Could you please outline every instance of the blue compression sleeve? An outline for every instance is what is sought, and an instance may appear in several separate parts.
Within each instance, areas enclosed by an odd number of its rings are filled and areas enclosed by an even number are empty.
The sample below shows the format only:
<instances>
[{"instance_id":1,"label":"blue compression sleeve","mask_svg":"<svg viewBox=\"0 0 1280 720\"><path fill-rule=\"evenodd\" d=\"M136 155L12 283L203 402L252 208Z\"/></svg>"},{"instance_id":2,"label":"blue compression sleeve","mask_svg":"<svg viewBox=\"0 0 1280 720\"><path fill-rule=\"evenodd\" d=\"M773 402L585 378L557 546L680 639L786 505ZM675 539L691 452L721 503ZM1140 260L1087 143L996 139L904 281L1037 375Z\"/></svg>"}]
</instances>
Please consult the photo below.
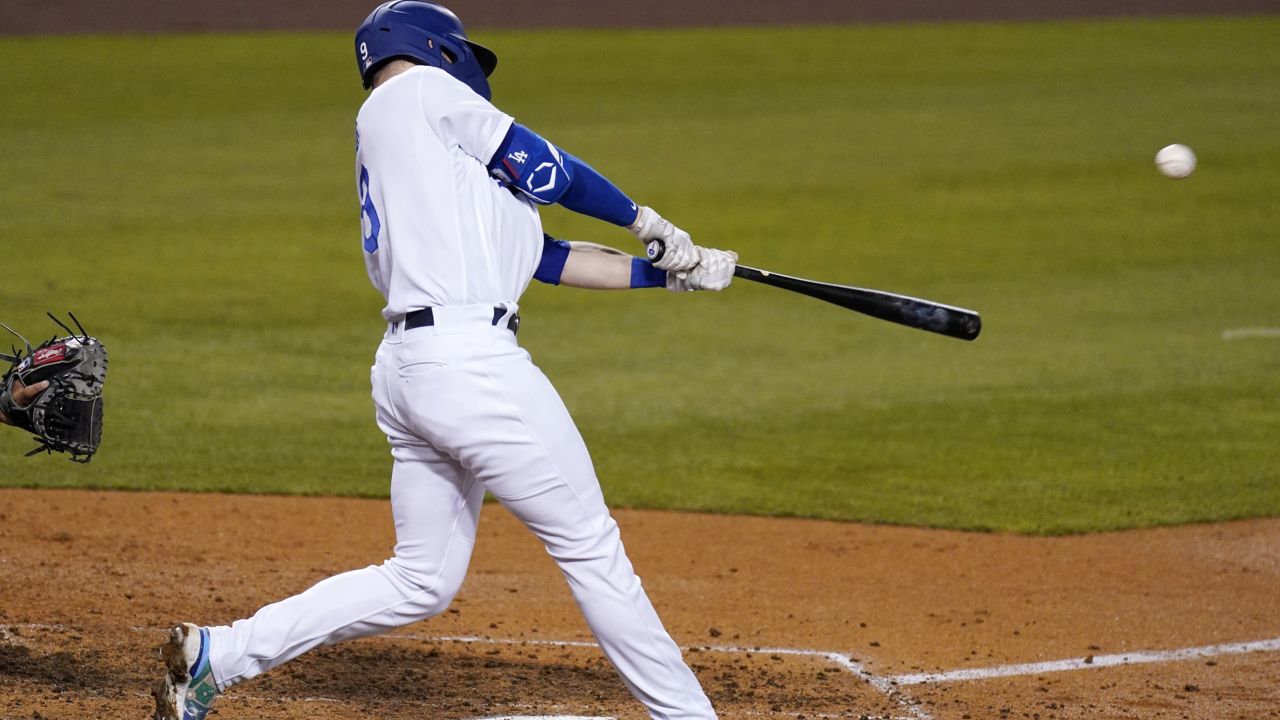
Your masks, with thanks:
<instances>
[{"instance_id":1,"label":"blue compression sleeve","mask_svg":"<svg viewBox=\"0 0 1280 720\"><path fill-rule=\"evenodd\" d=\"M584 162L562 151L523 125L513 123L488 165L489 173L540 204L558 203L573 211L622 226L630 225L637 216L638 208L622 191Z\"/></svg>"},{"instance_id":2,"label":"blue compression sleeve","mask_svg":"<svg viewBox=\"0 0 1280 720\"><path fill-rule=\"evenodd\" d=\"M638 209L636 204L611 182L581 160L567 153L562 153L571 171L572 181L559 201L561 205L573 211L621 226L629 226L636 220Z\"/></svg>"},{"instance_id":3,"label":"blue compression sleeve","mask_svg":"<svg viewBox=\"0 0 1280 720\"><path fill-rule=\"evenodd\" d=\"M544 283L558 285L570 252L570 247L569 243L544 234L544 245L541 259L539 265L534 274L534 278Z\"/></svg>"}]
</instances>

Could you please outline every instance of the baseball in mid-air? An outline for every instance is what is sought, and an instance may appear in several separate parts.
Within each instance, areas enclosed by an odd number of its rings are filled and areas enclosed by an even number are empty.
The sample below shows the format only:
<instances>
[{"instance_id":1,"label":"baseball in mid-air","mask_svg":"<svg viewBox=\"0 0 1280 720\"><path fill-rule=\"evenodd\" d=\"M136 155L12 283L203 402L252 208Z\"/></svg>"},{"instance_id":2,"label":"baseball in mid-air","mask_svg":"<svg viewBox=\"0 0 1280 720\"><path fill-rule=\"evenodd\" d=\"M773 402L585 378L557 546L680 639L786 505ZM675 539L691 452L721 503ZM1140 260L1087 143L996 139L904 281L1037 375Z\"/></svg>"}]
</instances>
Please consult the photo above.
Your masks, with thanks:
<instances>
[{"instance_id":1,"label":"baseball in mid-air","mask_svg":"<svg viewBox=\"0 0 1280 720\"><path fill-rule=\"evenodd\" d=\"M1193 172L1196 166L1196 157L1193 151L1185 145L1179 144L1172 144L1163 148L1156 154L1155 159L1157 167L1161 173L1170 178L1175 179L1185 178Z\"/></svg>"}]
</instances>

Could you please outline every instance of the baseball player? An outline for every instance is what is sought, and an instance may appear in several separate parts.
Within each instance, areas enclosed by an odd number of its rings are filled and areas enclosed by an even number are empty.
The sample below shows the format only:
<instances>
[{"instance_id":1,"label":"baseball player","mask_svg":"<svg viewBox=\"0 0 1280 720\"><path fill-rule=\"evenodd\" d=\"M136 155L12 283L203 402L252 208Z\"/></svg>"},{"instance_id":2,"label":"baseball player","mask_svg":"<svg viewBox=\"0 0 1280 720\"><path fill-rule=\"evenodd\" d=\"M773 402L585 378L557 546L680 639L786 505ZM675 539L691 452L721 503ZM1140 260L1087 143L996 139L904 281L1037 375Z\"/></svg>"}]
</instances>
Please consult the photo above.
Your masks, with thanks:
<instances>
[{"instance_id":1,"label":"baseball player","mask_svg":"<svg viewBox=\"0 0 1280 720\"><path fill-rule=\"evenodd\" d=\"M400 0L376 8L355 34L355 47L363 85L371 90L357 117L355 177L361 209L363 253L368 276L387 301L381 313L388 325L370 371L378 426L388 436L393 462L390 492L397 540L393 557L382 564L328 578L301 594L263 608L250 618L222 627L175 626L162 650L168 672L156 689L156 720L201 720L217 694L320 645L380 633L444 612L464 580L486 489L537 536L563 572L585 619L624 682L653 718L706 720L717 715L657 615L632 568L604 500L586 448L558 393L515 340L517 302L531 279L598 290L664 286L675 291L724 289L732 280L736 254L694 246L689 236L648 207L640 207L592 168L494 107L487 78L497 64L494 53L468 39L458 19L441 5ZM543 235L537 207L552 203L629 229L643 242L662 240L666 250L657 264L588 243L564 243Z\"/></svg>"}]
</instances>

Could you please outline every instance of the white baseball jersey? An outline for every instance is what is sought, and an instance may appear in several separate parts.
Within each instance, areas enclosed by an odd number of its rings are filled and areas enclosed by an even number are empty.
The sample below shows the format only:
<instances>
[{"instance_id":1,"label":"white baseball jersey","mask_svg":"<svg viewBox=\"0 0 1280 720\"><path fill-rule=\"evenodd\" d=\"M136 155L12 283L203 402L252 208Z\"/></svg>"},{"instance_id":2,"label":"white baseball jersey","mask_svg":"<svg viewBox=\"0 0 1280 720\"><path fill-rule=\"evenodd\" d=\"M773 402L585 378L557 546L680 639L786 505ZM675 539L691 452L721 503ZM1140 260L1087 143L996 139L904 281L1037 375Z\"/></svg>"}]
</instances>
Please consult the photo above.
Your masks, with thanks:
<instances>
[{"instance_id":1,"label":"white baseball jersey","mask_svg":"<svg viewBox=\"0 0 1280 720\"><path fill-rule=\"evenodd\" d=\"M419 66L395 76L373 90L357 115L356 179L361 202L365 260L370 280L387 300L382 316L391 321L411 310L439 306L515 303L526 289L542 254L542 229L534 203L507 190L491 177L486 167L513 121L467 86L438 68Z\"/></svg>"}]
</instances>

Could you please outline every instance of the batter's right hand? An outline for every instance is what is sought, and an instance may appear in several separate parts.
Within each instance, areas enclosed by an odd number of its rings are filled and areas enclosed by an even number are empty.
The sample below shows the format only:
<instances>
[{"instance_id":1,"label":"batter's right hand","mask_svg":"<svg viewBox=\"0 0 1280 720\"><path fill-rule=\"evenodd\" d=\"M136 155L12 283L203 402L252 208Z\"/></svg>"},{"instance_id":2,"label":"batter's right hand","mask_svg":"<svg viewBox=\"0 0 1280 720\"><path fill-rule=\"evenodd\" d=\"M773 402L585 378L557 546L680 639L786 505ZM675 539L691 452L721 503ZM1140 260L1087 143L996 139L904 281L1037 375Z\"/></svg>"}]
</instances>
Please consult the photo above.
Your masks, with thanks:
<instances>
[{"instance_id":1,"label":"batter's right hand","mask_svg":"<svg viewBox=\"0 0 1280 720\"><path fill-rule=\"evenodd\" d=\"M661 257L652 264L659 269L669 271L688 271L699 263L699 257L688 233L678 228L650 208L646 206L640 208L637 219L628 229L647 245L651 240L661 240L665 249Z\"/></svg>"}]
</instances>

